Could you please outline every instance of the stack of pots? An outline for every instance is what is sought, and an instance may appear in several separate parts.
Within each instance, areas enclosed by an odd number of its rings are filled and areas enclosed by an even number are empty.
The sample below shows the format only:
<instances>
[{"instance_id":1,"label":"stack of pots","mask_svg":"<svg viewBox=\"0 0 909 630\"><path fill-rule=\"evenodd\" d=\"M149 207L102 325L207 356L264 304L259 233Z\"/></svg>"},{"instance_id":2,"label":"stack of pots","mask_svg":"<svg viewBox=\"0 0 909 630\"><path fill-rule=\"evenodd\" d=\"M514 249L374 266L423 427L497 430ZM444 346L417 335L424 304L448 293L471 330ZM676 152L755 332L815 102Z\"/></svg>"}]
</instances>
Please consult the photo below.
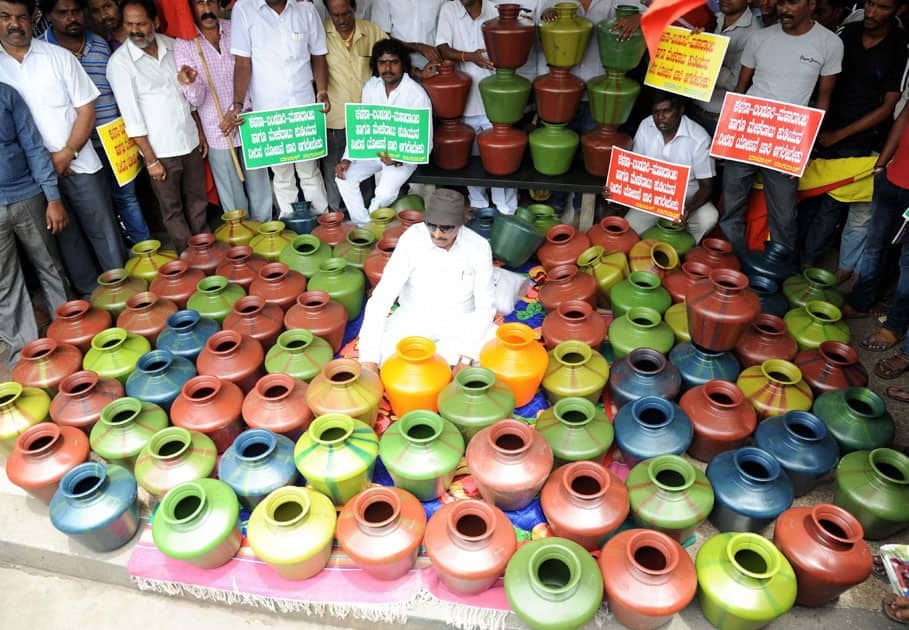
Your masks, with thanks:
<instances>
[{"instance_id":1,"label":"stack of pots","mask_svg":"<svg viewBox=\"0 0 909 630\"><path fill-rule=\"evenodd\" d=\"M484 23L482 27L487 54L496 68L495 74L480 81L479 87L486 114L493 127L478 134L476 138L483 167L490 175L503 176L510 175L519 169L527 143L527 134L511 126L521 120L530 95L531 82L515 73L517 69L526 63L535 39L536 27L531 23L519 18L520 4L505 3L498 6L499 17Z\"/></svg>"},{"instance_id":2,"label":"stack of pots","mask_svg":"<svg viewBox=\"0 0 909 630\"><path fill-rule=\"evenodd\" d=\"M618 131L619 126L627 122L642 85L624 75L639 64L646 49L646 43L640 29L636 30L628 39L621 39L619 31L612 30L618 20L637 14L639 10L636 6L618 5L614 18L597 23L597 35L601 62L607 73L589 81L587 86L591 115L599 125L598 129L584 134L581 140L585 168L591 175L602 177L607 175L612 147L631 148L631 137Z\"/></svg>"},{"instance_id":3,"label":"stack of pots","mask_svg":"<svg viewBox=\"0 0 909 630\"><path fill-rule=\"evenodd\" d=\"M473 129L460 120L463 115L471 85L471 78L464 73L456 70L456 64L451 61L444 61L439 68L439 74L424 81L422 85L430 97L433 108L433 115L440 120L440 124L434 129L432 159L439 168L446 170L458 170L467 166L471 155L475 134Z\"/></svg>"}]
</instances>

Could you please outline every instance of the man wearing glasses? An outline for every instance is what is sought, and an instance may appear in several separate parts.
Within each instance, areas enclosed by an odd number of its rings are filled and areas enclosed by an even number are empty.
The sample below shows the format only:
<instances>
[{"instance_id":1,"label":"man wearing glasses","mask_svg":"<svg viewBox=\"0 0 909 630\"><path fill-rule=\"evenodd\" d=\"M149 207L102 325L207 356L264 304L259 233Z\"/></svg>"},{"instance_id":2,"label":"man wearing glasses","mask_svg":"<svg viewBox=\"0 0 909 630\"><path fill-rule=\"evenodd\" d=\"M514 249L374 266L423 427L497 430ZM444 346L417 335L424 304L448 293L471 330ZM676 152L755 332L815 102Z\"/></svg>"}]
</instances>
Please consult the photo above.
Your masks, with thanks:
<instances>
[{"instance_id":1,"label":"man wearing glasses","mask_svg":"<svg viewBox=\"0 0 909 630\"><path fill-rule=\"evenodd\" d=\"M463 229L467 209L463 195L453 190L439 189L433 193L424 216L425 223L414 225L403 233L366 307L359 343L359 358L364 367L375 369L394 352L398 341L405 336L424 336L436 342L436 351L452 365L458 362L460 357L476 358L483 343L494 335L493 319L495 315L492 256L488 242L470 229ZM392 315L387 315L397 299L399 307Z\"/></svg>"}]
</instances>

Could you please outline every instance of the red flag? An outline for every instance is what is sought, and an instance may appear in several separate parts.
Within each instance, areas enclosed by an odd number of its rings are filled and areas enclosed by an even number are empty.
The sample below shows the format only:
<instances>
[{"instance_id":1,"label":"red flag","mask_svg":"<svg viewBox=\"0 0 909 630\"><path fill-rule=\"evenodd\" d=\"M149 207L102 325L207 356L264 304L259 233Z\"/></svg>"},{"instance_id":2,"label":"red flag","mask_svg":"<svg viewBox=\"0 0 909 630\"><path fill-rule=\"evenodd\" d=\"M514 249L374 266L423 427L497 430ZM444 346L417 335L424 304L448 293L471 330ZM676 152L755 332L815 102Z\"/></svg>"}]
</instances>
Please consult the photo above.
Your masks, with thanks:
<instances>
[{"instance_id":1,"label":"red flag","mask_svg":"<svg viewBox=\"0 0 909 630\"><path fill-rule=\"evenodd\" d=\"M705 0L654 0L643 14L641 20L641 26L651 58L655 57L656 53L663 31L679 17L706 3Z\"/></svg>"},{"instance_id":2,"label":"red flag","mask_svg":"<svg viewBox=\"0 0 909 630\"><path fill-rule=\"evenodd\" d=\"M187 0L155 0L159 15L159 31L166 35L174 38L191 39L196 38L196 30L192 14Z\"/></svg>"}]
</instances>

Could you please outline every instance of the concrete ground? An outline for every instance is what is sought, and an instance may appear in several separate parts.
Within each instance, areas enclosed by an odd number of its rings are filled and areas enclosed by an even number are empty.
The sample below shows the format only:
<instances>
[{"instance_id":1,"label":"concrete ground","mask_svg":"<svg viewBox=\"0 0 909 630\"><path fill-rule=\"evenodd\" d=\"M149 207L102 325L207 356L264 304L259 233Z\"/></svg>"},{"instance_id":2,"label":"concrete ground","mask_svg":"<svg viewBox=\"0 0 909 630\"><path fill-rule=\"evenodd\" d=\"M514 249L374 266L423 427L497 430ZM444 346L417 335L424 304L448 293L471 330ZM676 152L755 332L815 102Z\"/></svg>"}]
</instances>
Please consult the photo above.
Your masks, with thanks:
<instances>
[{"instance_id":1,"label":"concrete ground","mask_svg":"<svg viewBox=\"0 0 909 630\"><path fill-rule=\"evenodd\" d=\"M0 469L0 557L0 592L6 605L0 607L0 629L30 629L83 627L121 629L125 622L141 620L143 629L193 627L198 630L244 627L305 628L327 626L377 629L383 624L356 620L281 614L237 606L230 610L226 605L135 591L124 568L132 544L113 554L93 554L64 538L50 526L45 507L10 484ZM821 626L831 629L875 629L900 628L881 613L881 597L890 590L887 583L872 576L828 606L817 609L796 607L769 627L775 628L812 629ZM882 381L872 374L875 361L894 352L872 353L859 349L860 355L871 376L870 388L882 395L889 384L909 385L909 373L894 381ZM909 406L885 399L897 425L896 447L909 447ZM673 630L710 628L695 601L667 627ZM438 606L419 605L408 620L408 627L438 627L444 620ZM797 506L832 500L832 481L826 480L811 494L796 501ZM854 346L879 323L868 319L851 321ZM688 552L693 553L716 530L707 522L697 532L697 542ZM882 543L906 543L909 537L905 531L891 539L870 544L875 554ZM0 348L0 382L7 380L4 350ZM507 621L508 628L522 626L512 614ZM614 620L605 627L621 627ZM772 527L763 533L772 537Z\"/></svg>"}]
</instances>

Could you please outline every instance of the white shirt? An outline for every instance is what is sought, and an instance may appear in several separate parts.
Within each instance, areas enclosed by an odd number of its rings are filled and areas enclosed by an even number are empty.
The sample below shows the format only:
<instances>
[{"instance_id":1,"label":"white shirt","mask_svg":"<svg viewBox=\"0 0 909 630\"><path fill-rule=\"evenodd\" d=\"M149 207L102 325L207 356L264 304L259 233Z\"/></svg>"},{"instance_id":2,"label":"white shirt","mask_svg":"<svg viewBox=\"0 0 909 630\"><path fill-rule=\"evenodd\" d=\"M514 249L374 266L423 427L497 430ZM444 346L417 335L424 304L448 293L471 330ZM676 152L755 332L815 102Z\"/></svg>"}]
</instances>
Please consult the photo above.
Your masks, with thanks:
<instances>
[{"instance_id":1,"label":"white shirt","mask_svg":"<svg viewBox=\"0 0 909 630\"><path fill-rule=\"evenodd\" d=\"M288 0L280 15L271 9L264 0L244 0L236 5L232 12L232 35L231 54L252 59L252 74L250 82L250 93L253 109L264 110L299 106L312 104L315 99L312 83L313 79L311 55L327 55L325 33L319 14L311 2Z\"/></svg>"},{"instance_id":2,"label":"white shirt","mask_svg":"<svg viewBox=\"0 0 909 630\"><path fill-rule=\"evenodd\" d=\"M177 70L173 51L174 39L156 33L157 56L153 57L128 40L111 56L106 73L124 120L127 135L131 137L147 136L156 156L165 158L187 155L200 144L197 128L192 118L190 106L177 79Z\"/></svg>"},{"instance_id":3,"label":"white shirt","mask_svg":"<svg viewBox=\"0 0 909 630\"><path fill-rule=\"evenodd\" d=\"M372 15L372 21L382 28L387 34L404 42L434 44L440 8L447 3L447 0L373 0ZM414 68L422 68L428 62L422 54L412 53L412 61Z\"/></svg>"},{"instance_id":4,"label":"white shirt","mask_svg":"<svg viewBox=\"0 0 909 630\"><path fill-rule=\"evenodd\" d=\"M75 56L67 50L40 40L33 39L21 63L0 48L0 80L16 89L28 106L46 148L51 152L61 151L67 143L77 116L76 108L93 102L100 93ZM80 155L71 162L70 168L76 173L85 174L95 173L101 169L102 165L91 143L87 141L83 147L74 147Z\"/></svg>"},{"instance_id":5,"label":"white shirt","mask_svg":"<svg viewBox=\"0 0 909 630\"><path fill-rule=\"evenodd\" d=\"M700 107L709 112L717 113L721 111L725 96L728 91L734 91L740 75L742 54L752 34L760 30L760 26L757 20L750 11L746 10L733 25L726 27L725 22L726 16L722 13L716 13L717 23L715 33L724 35L730 39L728 45L711 99L708 103L699 103Z\"/></svg>"},{"instance_id":6,"label":"white shirt","mask_svg":"<svg viewBox=\"0 0 909 630\"><path fill-rule=\"evenodd\" d=\"M379 362L386 318L397 297L400 308L414 313L419 317L456 319L461 329L485 331L494 318L495 312L491 279L493 270L491 250L487 241L468 228L462 227L450 250L445 250L434 245L424 223L417 223L402 234L381 278L366 306L359 341L359 359L364 362Z\"/></svg>"},{"instance_id":7,"label":"white shirt","mask_svg":"<svg viewBox=\"0 0 909 630\"><path fill-rule=\"evenodd\" d=\"M586 82L597 76L605 74L605 70L601 64L597 40L596 25L601 21L611 19L615 14L615 8L620 5L636 6L643 12L644 6L634 0L592 0L589 9L585 11L584 7L579 4L577 14L590 20L594 26L589 38L586 51L581 63L571 69L572 74ZM548 9L565 0L545 0L542 10ZM548 71L545 66L545 57L541 55L543 67L541 73ZM583 98L587 100L586 90Z\"/></svg>"},{"instance_id":8,"label":"white shirt","mask_svg":"<svg viewBox=\"0 0 909 630\"><path fill-rule=\"evenodd\" d=\"M390 94L386 94L385 84L381 77L372 77L367 81L362 90L361 103L365 104L415 108L426 108L431 109L431 102L427 94L420 84L415 81L408 75L404 74L400 83ZM430 124L429 137L429 149L432 149L432 124ZM345 147L344 159L348 159L347 149Z\"/></svg>"},{"instance_id":9,"label":"white shirt","mask_svg":"<svg viewBox=\"0 0 909 630\"><path fill-rule=\"evenodd\" d=\"M449 2L440 9L435 45L447 44L458 51L469 52L485 49L482 26L485 21L498 17L498 9L488 0L482 0L481 11L476 19L472 18L463 5L459 2ZM471 76L472 82L463 116L473 116L486 115L479 88L480 81L494 73L472 62L458 63L458 69Z\"/></svg>"},{"instance_id":10,"label":"white shirt","mask_svg":"<svg viewBox=\"0 0 909 630\"><path fill-rule=\"evenodd\" d=\"M711 138L705 129L683 114L678 129L673 139L666 143L661 132L656 126L651 115L642 121L634 138L633 151L646 156L690 167L686 201L690 201L699 189L698 179L707 179L715 176L714 160L709 156Z\"/></svg>"}]
</instances>

